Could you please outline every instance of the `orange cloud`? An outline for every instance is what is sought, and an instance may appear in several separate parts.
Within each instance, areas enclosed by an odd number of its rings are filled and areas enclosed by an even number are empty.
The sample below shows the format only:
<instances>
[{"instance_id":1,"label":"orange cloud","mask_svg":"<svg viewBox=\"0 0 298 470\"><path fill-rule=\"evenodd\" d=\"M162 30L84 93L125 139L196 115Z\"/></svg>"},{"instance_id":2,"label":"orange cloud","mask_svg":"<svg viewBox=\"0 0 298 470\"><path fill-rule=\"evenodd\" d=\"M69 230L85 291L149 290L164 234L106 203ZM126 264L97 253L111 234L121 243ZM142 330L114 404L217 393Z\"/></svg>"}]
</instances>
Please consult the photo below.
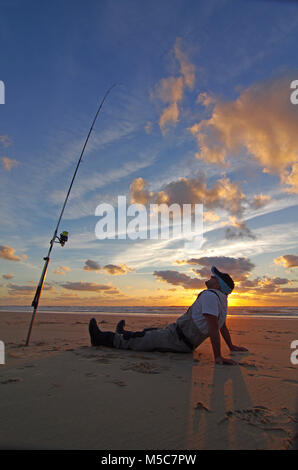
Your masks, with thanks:
<instances>
[{"instance_id":1,"label":"orange cloud","mask_svg":"<svg viewBox=\"0 0 298 470\"><path fill-rule=\"evenodd\" d=\"M108 274L115 275L123 275L127 274L128 271L133 272L134 270L135 269L129 267L125 264L116 265L112 264L108 264L104 266L101 267L98 263L89 259L85 263L84 270L89 271L95 271L97 272L101 270L105 270Z\"/></svg>"},{"instance_id":2,"label":"orange cloud","mask_svg":"<svg viewBox=\"0 0 298 470\"><path fill-rule=\"evenodd\" d=\"M156 92L156 96L165 103L176 103L182 100L184 87L183 77L169 77L161 80Z\"/></svg>"},{"instance_id":3,"label":"orange cloud","mask_svg":"<svg viewBox=\"0 0 298 470\"><path fill-rule=\"evenodd\" d=\"M59 275L65 275L67 271L68 272L72 271L71 270L68 266L57 266L59 267L55 270L53 270L53 273Z\"/></svg>"},{"instance_id":4,"label":"orange cloud","mask_svg":"<svg viewBox=\"0 0 298 470\"><path fill-rule=\"evenodd\" d=\"M135 179L134 179L130 186L130 202L131 204L135 203L144 204L144 205L148 204L151 198L153 197L154 193L150 192L146 189L147 183L144 179L140 177Z\"/></svg>"},{"instance_id":5,"label":"orange cloud","mask_svg":"<svg viewBox=\"0 0 298 470\"><path fill-rule=\"evenodd\" d=\"M181 49L181 42L180 38L177 38L176 41L174 48L175 56L179 63L180 67L180 71L183 77L185 86L186 86L190 89L192 89L194 85L195 81L195 69L194 65L190 63L187 56Z\"/></svg>"},{"instance_id":6,"label":"orange cloud","mask_svg":"<svg viewBox=\"0 0 298 470\"><path fill-rule=\"evenodd\" d=\"M274 263L276 264L280 264L287 268L293 268L298 267L298 256L296 255L284 255L280 257L274 259Z\"/></svg>"},{"instance_id":7,"label":"orange cloud","mask_svg":"<svg viewBox=\"0 0 298 470\"><path fill-rule=\"evenodd\" d=\"M2 161L4 168L8 171L10 171L13 167L18 165L19 163L19 162L13 159L11 159L7 157L2 157Z\"/></svg>"},{"instance_id":8,"label":"orange cloud","mask_svg":"<svg viewBox=\"0 0 298 470\"><path fill-rule=\"evenodd\" d=\"M202 104L203 106L207 107L215 103L216 102L215 98L209 95L205 92L203 92L199 94L197 98L197 102Z\"/></svg>"},{"instance_id":9,"label":"orange cloud","mask_svg":"<svg viewBox=\"0 0 298 470\"><path fill-rule=\"evenodd\" d=\"M263 207L269 203L271 201L271 197L266 195L260 194L258 195L254 195L253 200L251 204L253 208L257 209Z\"/></svg>"},{"instance_id":10,"label":"orange cloud","mask_svg":"<svg viewBox=\"0 0 298 470\"><path fill-rule=\"evenodd\" d=\"M148 183L140 177L134 180L130 186L130 202L148 205L149 203L160 204L165 203L169 205L178 203L181 207L184 204L204 204L204 210L220 209L226 210L232 217L231 221L233 226L237 228L238 232L230 228L226 229L226 238L245 237L254 238L242 218L246 205L253 207L241 190L236 182L231 182L228 177L223 177L217 180L212 186L208 188L203 173L195 178L179 178L175 181L168 183L161 191L152 192L147 189ZM205 218L217 220L217 216L213 212L209 213ZM265 205L265 199L261 202Z\"/></svg>"},{"instance_id":11,"label":"orange cloud","mask_svg":"<svg viewBox=\"0 0 298 470\"><path fill-rule=\"evenodd\" d=\"M160 128L164 131L167 124L171 122L174 124L178 123L179 113L177 102L174 102L164 109L160 118L159 121Z\"/></svg>"},{"instance_id":12,"label":"orange cloud","mask_svg":"<svg viewBox=\"0 0 298 470\"><path fill-rule=\"evenodd\" d=\"M214 222L214 221L218 221L220 219L218 215L214 212L212 211L208 211L203 213L203 220Z\"/></svg>"},{"instance_id":13,"label":"orange cloud","mask_svg":"<svg viewBox=\"0 0 298 470\"><path fill-rule=\"evenodd\" d=\"M152 122L148 121L145 126L145 130L147 134L150 134L152 130Z\"/></svg>"},{"instance_id":14,"label":"orange cloud","mask_svg":"<svg viewBox=\"0 0 298 470\"><path fill-rule=\"evenodd\" d=\"M151 192L147 190L147 182L141 178L135 179L130 186L130 202L140 203L146 205L150 203L155 203L159 204L164 203L170 204L174 203L181 204L188 204L203 203L207 209L220 208L225 209L232 214L239 216L242 214L243 210L242 202L246 199L236 182L231 182L228 178L224 177L216 181L212 187L208 188L203 175L201 175L196 178L189 179L185 178L181 178L166 185L161 191Z\"/></svg>"},{"instance_id":15,"label":"orange cloud","mask_svg":"<svg viewBox=\"0 0 298 470\"><path fill-rule=\"evenodd\" d=\"M12 274L3 274L2 276L3 278L9 280L7 279L11 279L15 276Z\"/></svg>"},{"instance_id":16,"label":"orange cloud","mask_svg":"<svg viewBox=\"0 0 298 470\"><path fill-rule=\"evenodd\" d=\"M200 150L196 155L201 160L226 166L228 157L238 156L240 149L245 149L263 169L263 171L280 175L282 183L290 186L289 191L298 192L298 166L297 162L298 154L298 115L296 107L291 104L289 97L289 85L291 81L288 77L282 77L277 79L256 84L244 90L237 99L230 101L217 100L214 106L211 117L196 124L189 129L196 139Z\"/></svg>"},{"instance_id":17,"label":"orange cloud","mask_svg":"<svg viewBox=\"0 0 298 470\"><path fill-rule=\"evenodd\" d=\"M163 134L166 132L168 124L176 124L179 119L179 109L178 104L182 101L185 88L193 89L195 79L195 69L194 65L190 63L186 55L181 48L181 41L178 37L174 46L174 54L180 68L180 76L173 76L160 80L152 96L157 98L168 105L162 112L159 121L160 128Z\"/></svg>"},{"instance_id":18,"label":"orange cloud","mask_svg":"<svg viewBox=\"0 0 298 470\"><path fill-rule=\"evenodd\" d=\"M9 135L0 135L0 143L4 146L6 147L12 144L11 139L7 136Z\"/></svg>"},{"instance_id":19,"label":"orange cloud","mask_svg":"<svg viewBox=\"0 0 298 470\"><path fill-rule=\"evenodd\" d=\"M16 250L8 246L2 245L0 247L0 258L1 258L12 261L19 261L22 259L18 256L14 255L14 253Z\"/></svg>"},{"instance_id":20,"label":"orange cloud","mask_svg":"<svg viewBox=\"0 0 298 470\"><path fill-rule=\"evenodd\" d=\"M129 267L125 264L120 264L119 266L117 265L109 264L104 266L103 266L102 270L103 269L107 272L112 275L124 275L128 272L134 272L134 269Z\"/></svg>"}]
</instances>

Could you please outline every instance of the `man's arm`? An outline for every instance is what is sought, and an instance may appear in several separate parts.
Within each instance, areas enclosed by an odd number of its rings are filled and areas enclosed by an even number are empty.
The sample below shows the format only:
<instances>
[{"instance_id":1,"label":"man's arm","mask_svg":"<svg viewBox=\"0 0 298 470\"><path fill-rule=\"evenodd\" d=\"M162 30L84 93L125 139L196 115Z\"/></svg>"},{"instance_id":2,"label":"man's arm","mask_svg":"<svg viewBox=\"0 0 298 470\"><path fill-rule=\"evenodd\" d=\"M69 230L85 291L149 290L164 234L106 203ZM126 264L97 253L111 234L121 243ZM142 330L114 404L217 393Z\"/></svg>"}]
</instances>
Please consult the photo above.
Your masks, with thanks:
<instances>
[{"instance_id":1,"label":"man's arm","mask_svg":"<svg viewBox=\"0 0 298 470\"><path fill-rule=\"evenodd\" d=\"M221 334L230 350L231 350L232 346L233 346L232 343L231 337L228 329L226 325L226 323L224 323L224 324L220 330Z\"/></svg>"},{"instance_id":2,"label":"man's arm","mask_svg":"<svg viewBox=\"0 0 298 470\"><path fill-rule=\"evenodd\" d=\"M214 360L216 364L226 364L233 365L238 364L234 361L229 359L227 359L221 356L220 337L218 323L218 319L215 315L205 314L204 315L208 325L208 333L210 337L212 347L214 356Z\"/></svg>"},{"instance_id":3,"label":"man's arm","mask_svg":"<svg viewBox=\"0 0 298 470\"><path fill-rule=\"evenodd\" d=\"M230 350L231 351L248 351L246 348L238 346L233 345L229 331L226 325L226 323L224 323L224 324L220 330L221 334Z\"/></svg>"}]
</instances>

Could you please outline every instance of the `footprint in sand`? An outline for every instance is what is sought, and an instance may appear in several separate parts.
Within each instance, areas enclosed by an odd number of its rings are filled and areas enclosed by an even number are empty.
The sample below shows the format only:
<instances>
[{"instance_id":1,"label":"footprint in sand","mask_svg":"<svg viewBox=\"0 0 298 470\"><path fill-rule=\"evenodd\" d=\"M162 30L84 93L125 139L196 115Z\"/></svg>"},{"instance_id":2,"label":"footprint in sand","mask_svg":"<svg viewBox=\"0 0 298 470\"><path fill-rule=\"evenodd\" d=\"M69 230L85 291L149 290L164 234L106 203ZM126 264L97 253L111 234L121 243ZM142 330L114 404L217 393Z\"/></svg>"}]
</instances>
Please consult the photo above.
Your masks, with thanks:
<instances>
[{"instance_id":1,"label":"footprint in sand","mask_svg":"<svg viewBox=\"0 0 298 470\"><path fill-rule=\"evenodd\" d=\"M148 360L148 356L137 354L131 354L130 358L131 356L131 358L140 359ZM150 360L157 360L157 357L152 357L152 354L150 354Z\"/></svg>"},{"instance_id":2,"label":"footprint in sand","mask_svg":"<svg viewBox=\"0 0 298 470\"><path fill-rule=\"evenodd\" d=\"M94 378L98 376L94 373L92 372L88 372L84 374L86 375L84 376Z\"/></svg>"},{"instance_id":3,"label":"footprint in sand","mask_svg":"<svg viewBox=\"0 0 298 470\"><path fill-rule=\"evenodd\" d=\"M126 371L129 370L141 373L150 374L157 374L161 372L161 368L159 368L154 364L147 362L141 362L139 363L130 363L123 367L122 366L122 370Z\"/></svg>"},{"instance_id":4,"label":"footprint in sand","mask_svg":"<svg viewBox=\"0 0 298 470\"><path fill-rule=\"evenodd\" d=\"M9 357L15 358L17 359L25 357L25 355L21 353L10 352L8 353Z\"/></svg>"},{"instance_id":5,"label":"footprint in sand","mask_svg":"<svg viewBox=\"0 0 298 470\"><path fill-rule=\"evenodd\" d=\"M107 382L110 383L120 386L118 387L123 387L127 386L127 383L124 382L119 380L114 380Z\"/></svg>"},{"instance_id":6,"label":"footprint in sand","mask_svg":"<svg viewBox=\"0 0 298 470\"><path fill-rule=\"evenodd\" d=\"M202 410L210 413L211 411L210 409L205 406L202 402L198 402L195 407L196 410Z\"/></svg>"},{"instance_id":7,"label":"footprint in sand","mask_svg":"<svg viewBox=\"0 0 298 470\"><path fill-rule=\"evenodd\" d=\"M239 365L244 367L248 369L257 369L257 365L253 363L250 363L241 361L240 363L239 361Z\"/></svg>"},{"instance_id":8,"label":"footprint in sand","mask_svg":"<svg viewBox=\"0 0 298 470\"><path fill-rule=\"evenodd\" d=\"M282 381L287 383L298 384L298 381L297 380L287 379L283 379Z\"/></svg>"},{"instance_id":9,"label":"footprint in sand","mask_svg":"<svg viewBox=\"0 0 298 470\"><path fill-rule=\"evenodd\" d=\"M16 377L14 378L10 378L5 380L0 383L3 384L7 384L11 383L22 382L23 380L22 378Z\"/></svg>"},{"instance_id":10,"label":"footprint in sand","mask_svg":"<svg viewBox=\"0 0 298 470\"><path fill-rule=\"evenodd\" d=\"M293 421L293 417L289 413L288 409L283 409L281 414L279 414L271 410L264 406L257 406L247 409L239 409L227 411L225 417L217 424L221 424L224 422L232 420L239 420L263 430L270 432L277 432L282 433L287 436L289 436L289 432L288 427Z\"/></svg>"}]
</instances>

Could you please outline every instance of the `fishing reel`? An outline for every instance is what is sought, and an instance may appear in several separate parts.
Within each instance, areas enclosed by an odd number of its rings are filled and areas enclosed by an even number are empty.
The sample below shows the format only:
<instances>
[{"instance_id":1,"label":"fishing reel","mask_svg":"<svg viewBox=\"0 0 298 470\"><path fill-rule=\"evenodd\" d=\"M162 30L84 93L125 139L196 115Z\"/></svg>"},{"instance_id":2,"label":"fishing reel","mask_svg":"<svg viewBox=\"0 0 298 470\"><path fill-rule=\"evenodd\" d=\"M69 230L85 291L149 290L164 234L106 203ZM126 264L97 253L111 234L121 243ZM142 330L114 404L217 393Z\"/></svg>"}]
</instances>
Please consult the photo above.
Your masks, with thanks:
<instances>
[{"instance_id":1,"label":"fishing reel","mask_svg":"<svg viewBox=\"0 0 298 470\"><path fill-rule=\"evenodd\" d=\"M59 241L55 243L61 243L59 244L63 247L68 240L68 233L67 231L63 231L60 235L60 237L56 236L56 237L58 240Z\"/></svg>"}]
</instances>

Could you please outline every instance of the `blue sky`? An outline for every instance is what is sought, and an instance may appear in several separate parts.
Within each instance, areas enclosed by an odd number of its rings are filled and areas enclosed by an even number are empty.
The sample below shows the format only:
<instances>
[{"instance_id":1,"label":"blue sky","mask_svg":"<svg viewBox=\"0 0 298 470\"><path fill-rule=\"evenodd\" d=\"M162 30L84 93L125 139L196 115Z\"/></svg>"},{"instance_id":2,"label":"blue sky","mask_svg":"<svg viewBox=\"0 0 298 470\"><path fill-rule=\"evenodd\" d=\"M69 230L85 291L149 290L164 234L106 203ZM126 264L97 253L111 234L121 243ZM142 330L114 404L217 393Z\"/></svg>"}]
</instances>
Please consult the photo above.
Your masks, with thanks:
<instances>
[{"instance_id":1,"label":"blue sky","mask_svg":"<svg viewBox=\"0 0 298 470\"><path fill-rule=\"evenodd\" d=\"M193 301L213 263L234 277L237 288L231 297L233 304L298 305L297 265L298 141L298 107L290 102L290 83L297 78L298 2L244 0L156 1L57 1L47 2L2 0L0 21L1 79L5 85L5 105L0 105L1 201L0 273L1 305L30 305L60 210L86 135L99 103L108 88L116 82L103 107L91 137L60 227L70 233L66 247L54 246L42 300L43 304L138 305L186 305ZM95 207L104 202L116 205L118 195L126 195L128 201L154 203L164 196L169 203L204 203L204 243L198 251L188 253L182 240L98 240L95 236Z\"/></svg>"}]
</instances>

